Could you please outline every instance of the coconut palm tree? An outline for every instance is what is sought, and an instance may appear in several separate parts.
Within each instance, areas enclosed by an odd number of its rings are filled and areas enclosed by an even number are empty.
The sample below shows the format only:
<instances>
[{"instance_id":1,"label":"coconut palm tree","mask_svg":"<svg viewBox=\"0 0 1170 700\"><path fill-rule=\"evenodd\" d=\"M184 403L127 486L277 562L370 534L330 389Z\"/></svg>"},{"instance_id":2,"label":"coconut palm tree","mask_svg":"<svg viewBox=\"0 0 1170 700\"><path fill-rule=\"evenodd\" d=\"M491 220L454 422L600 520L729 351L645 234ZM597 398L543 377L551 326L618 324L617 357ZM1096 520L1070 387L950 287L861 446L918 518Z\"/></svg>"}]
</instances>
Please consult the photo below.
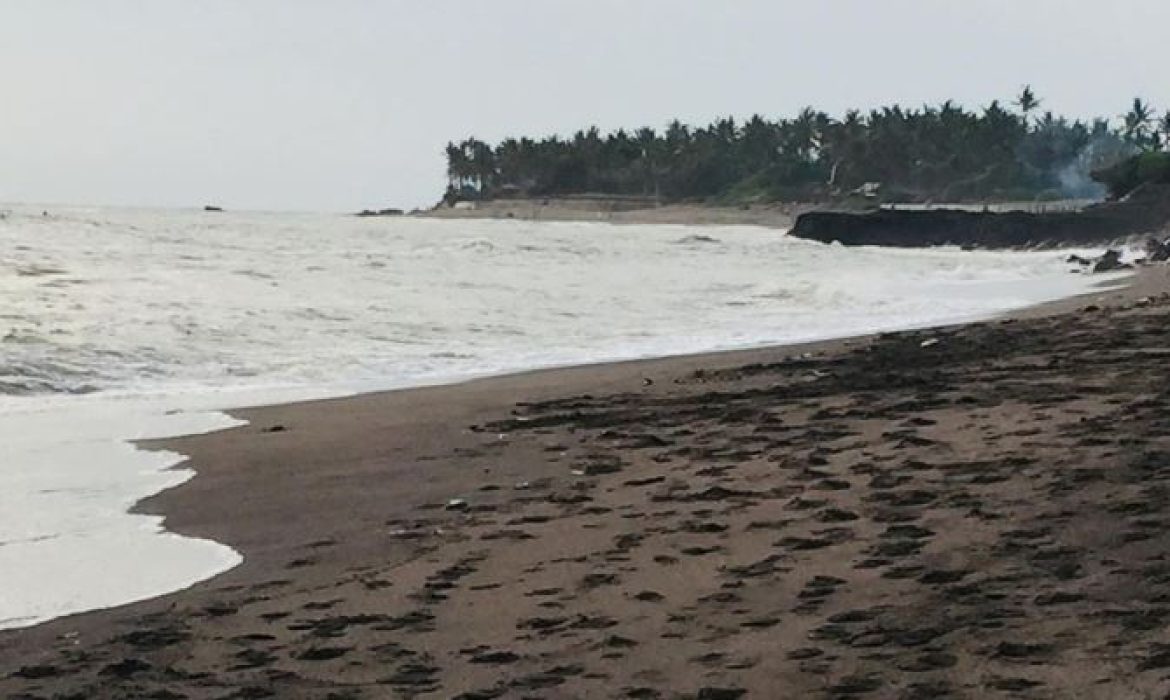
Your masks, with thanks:
<instances>
[{"instance_id":1,"label":"coconut palm tree","mask_svg":"<svg viewBox=\"0 0 1170 700\"><path fill-rule=\"evenodd\" d=\"M666 200L694 198L733 202L845 196L867 182L879 182L886 196L927 200L949 197L973 199L998 196L1031 197L1062 186L1058 175L1072 166L1104 167L1138 150L1170 145L1170 113L1156 120L1153 108L1141 99L1135 100L1121 127L1113 130L1105 119L1073 123L1051 112L1038 115L1041 99L1026 85L1011 109L998 102L972 112L951 101L910 110L893 104L864 114L853 110L838 120L809 107L789 119L771 119L758 115L742 122L727 117L694 128L673 120L665 129L618 130L604 135L594 126L566 138L508 138L491 145L473 138L446 145L450 197L491 197L513 189L537 196L591 192L616 195L654 195Z\"/></svg>"},{"instance_id":2,"label":"coconut palm tree","mask_svg":"<svg viewBox=\"0 0 1170 700\"><path fill-rule=\"evenodd\" d=\"M1156 144L1151 127L1154 117L1154 110L1138 96L1133 101L1130 111L1124 117L1124 126L1123 133L1126 140L1141 149L1154 148Z\"/></svg>"},{"instance_id":3,"label":"coconut palm tree","mask_svg":"<svg viewBox=\"0 0 1170 700\"><path fill-rule=\"evenodd\" d=\"M1159 147L1163 149L1170 149L1170 110L1167 110L1162 116L1158 123L1158 134L1160 141Z\"/></svg>"},{"instance_id":4,"label":"coconut palm tree","mask_svg":"<svg viewBox=\"0 0 1170 700\"><path fill-rule=\"evenodd\" d=\"M1042 101L1035 95L1030 85L1025 85L1016 99L1013 103L1020 109L1026 124L1031 113L1040 107Z\"/></svg>"}]
</instances>

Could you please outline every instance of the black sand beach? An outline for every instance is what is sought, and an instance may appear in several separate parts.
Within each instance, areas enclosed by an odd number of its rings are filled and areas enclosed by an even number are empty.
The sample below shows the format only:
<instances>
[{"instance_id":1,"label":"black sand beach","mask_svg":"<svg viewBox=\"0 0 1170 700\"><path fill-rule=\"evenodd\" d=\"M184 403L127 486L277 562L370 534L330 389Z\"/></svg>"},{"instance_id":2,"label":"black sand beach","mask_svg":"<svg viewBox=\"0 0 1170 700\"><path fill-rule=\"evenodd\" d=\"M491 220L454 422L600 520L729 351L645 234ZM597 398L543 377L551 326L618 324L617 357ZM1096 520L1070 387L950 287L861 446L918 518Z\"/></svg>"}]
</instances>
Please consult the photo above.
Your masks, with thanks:
<instances>
[{"instance_id":1,"label":"black sand beach","mask_svg":"<svg viewBox=\"0 0 1170 700\"><path fill-rule=\"evenodd\" d=\"M547 371L446 386L244 411L248 427L164 443L190 456L197 478L140 506L167 515L169 529L230 544L246 556L244 565L215 579L155 600L0 634L0 696L16 698L699 698L1160 698L1170 691L1170 563L1166 558L1170 512L1170 288L1165 268L1151 268L1127 286L984 323L801 346Z\"/></svg>"}]
</instances>

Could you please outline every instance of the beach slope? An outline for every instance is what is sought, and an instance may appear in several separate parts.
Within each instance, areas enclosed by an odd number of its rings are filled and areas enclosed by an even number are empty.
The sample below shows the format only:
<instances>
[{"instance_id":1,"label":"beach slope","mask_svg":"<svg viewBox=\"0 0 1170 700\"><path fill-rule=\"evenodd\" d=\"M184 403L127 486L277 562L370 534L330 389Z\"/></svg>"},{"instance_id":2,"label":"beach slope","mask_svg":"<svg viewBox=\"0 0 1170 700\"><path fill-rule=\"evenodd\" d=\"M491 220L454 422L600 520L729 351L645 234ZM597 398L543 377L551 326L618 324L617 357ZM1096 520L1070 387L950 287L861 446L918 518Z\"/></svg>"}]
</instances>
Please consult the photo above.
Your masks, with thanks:
<instances>
[{"instance_id":1,"label":"beach slope","mask_svg":"<svg viewBox=\"0 0 1170 700\"><path fill-rule=\"evenodd\" d=\"M140 506L168 516L168 528L230 544L245 555L245 564L213 580L164 598L0 634L0 696L30 698L471 698L1162 697L1170 690L1170 606L1170 418L1170 300L1164 268L1146 271L1134 285L999 321L812 345L539 372L455 385L245 411L248 427L164 443L190 456L198 477Z\"/></svg>"}]
</instances>

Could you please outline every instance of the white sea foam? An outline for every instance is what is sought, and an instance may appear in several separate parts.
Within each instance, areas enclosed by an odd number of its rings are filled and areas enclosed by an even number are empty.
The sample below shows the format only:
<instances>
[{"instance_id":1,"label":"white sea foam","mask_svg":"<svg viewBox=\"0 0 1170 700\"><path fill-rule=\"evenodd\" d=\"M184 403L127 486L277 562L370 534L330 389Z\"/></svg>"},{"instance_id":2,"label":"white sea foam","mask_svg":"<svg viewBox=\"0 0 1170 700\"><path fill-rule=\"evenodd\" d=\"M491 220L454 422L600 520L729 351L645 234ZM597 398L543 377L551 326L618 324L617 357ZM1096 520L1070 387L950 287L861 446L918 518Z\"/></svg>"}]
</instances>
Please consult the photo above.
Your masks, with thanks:
<instances>
[{"instance_id":1,"label":"white sea foam","mask_svg":"<svg viewBox=\"0 0 1170 700\"><path fill-rule=\"evenodd\" d=\"M215 430L235 424L217 409L450 380L517 369L815 339L975 318L1087 290L1089 280L1067 273L1063 254L851 249L790 239L775 231L754 228L614 227L602 224L361 219L333 216L76 209L49 212L18 207L0 222L0 628L23 626L60 615L138 600L178 589L233 567L241 558L224 545L166 534L156 518L126 513L135 501L190 478L187 471L171 469L182 456L134 449L127 440Z\"/></svg>"}]
</instances>

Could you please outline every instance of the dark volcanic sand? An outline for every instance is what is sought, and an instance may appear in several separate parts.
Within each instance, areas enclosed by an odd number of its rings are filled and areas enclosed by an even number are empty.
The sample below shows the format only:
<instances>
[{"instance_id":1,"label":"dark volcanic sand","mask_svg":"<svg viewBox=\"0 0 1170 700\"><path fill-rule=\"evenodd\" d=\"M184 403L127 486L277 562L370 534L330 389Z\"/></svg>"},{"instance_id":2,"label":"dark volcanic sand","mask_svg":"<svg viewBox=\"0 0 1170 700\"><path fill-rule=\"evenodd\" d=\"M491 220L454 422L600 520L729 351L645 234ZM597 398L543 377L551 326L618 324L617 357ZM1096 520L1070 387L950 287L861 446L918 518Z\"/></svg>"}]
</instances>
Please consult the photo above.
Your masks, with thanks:
<instances>
[{"instance_id":1,"label":"dark volcanic sand","mask_svg":"<svg viewBox=\"0 0 1170 700\"><path fill-rule=\"evenodd\" d=\"M143 506L168 513L170 528L227 542L246 554L244 566L192 589L147 602L0 634L0 696L8 698L699 698L1163 698L1170 689L1170 308L1165 271L1156 270L1130 290L1065 305L1071 312L844 342L536 373L451 386L247 411L247 428L166 443L192 456L200 476Z\"/></svg>"}]
</instances>

